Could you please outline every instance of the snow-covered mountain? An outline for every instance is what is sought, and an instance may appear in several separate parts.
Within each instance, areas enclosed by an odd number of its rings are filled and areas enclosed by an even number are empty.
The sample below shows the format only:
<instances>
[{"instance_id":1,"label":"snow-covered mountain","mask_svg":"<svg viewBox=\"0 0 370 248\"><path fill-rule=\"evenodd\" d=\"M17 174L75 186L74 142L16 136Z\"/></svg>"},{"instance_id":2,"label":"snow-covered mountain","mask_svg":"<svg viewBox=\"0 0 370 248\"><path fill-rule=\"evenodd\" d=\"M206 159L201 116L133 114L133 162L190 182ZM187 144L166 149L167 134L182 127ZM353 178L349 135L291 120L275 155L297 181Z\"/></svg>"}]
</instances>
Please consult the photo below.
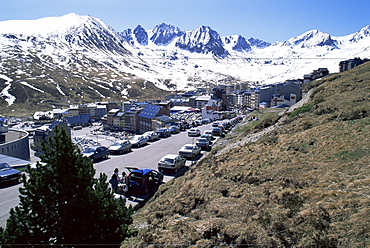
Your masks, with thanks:
<instances>
[{"instance_id":1,"label":"snow-covered mountain","mask_svg":"<svg viewBox=\"0 0 370 248\"><path fill-rule=\"evenodd\" d=\"M283 82L288 79L299 78L317 68L326 67L331 72L337 72L339 61L355 57L370 57L370 25L351 35L335 37L317 30L312 30L282 42L270 43L254 38L246 38L240 35L222 36L208 26L203 26L191 31L184 31L177 27L163 23L149 30L139 25L135 28L118 32L97 18L72 14L59 17L51 17L26 21L0 21L0 105L10 106L16 103L36 105L47 102L55 105L106 99L149 98L164 96L163 90L181 90L208 85L213 85L244 81L257 81L262 84Z\"/></svg>"}]
</instances>

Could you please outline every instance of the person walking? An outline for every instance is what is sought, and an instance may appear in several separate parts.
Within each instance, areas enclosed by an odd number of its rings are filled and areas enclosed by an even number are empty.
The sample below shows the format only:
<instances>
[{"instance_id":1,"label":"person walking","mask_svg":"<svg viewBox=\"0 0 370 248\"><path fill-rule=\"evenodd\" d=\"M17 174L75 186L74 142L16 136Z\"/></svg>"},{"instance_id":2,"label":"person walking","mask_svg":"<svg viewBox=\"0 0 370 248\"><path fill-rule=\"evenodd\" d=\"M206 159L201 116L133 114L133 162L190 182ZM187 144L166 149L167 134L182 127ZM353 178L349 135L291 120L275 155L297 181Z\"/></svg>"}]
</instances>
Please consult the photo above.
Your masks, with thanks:
<instances>
[{"instance_id":1,"label":"person walking","mask_svg":"<svg viewBox=\"0 0 370 248\"><path fill-rule=\"evenodd\" d=\"M118 184L119 184L117 175L115 174L114 173L109 181L109 184L110 182L112 188L115 194L116 192L117 194L118 188Z\"/></svg>"}]
</instances>

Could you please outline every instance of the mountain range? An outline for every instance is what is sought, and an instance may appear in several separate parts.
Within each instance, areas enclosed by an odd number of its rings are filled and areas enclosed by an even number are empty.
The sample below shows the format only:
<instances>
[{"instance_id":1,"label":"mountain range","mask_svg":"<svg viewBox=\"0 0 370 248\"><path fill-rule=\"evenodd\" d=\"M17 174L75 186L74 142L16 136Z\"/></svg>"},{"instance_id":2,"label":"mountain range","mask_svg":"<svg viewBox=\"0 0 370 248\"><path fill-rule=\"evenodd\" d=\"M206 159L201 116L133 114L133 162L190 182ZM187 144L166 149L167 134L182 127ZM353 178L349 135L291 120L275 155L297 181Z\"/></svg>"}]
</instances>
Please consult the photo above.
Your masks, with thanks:
<instances>
[{"instance_id":1,"label":"mountain range","mask_svg":"<svg viewBox=\"0 0 370 248\"><path fill-rule=\"evenodd\" d=\"M326 67L331 72L338 72L339 61L357 57L370 57L370 25L351 35L336 37L318 30L312 30L282 42L271 43L255 38L246 38L240 35L221 36L209 26L201 26L191 31L184 31L173 25L162 23L149 30L139 25L133 29L128 29L118 32L99 19L91 16L83 16L72 13L59 17L50 17L34 20L13 20L0 22L0 99L2 110L20 106L28 108L32 106L42 107L59 106L74 103L112 99L116 100L129 99L145 99L162 97L170 91L180 91L200 87L237 82L252 82L262 84L278 83L290 79L299 78L315 69Z\"/></svg>"}]
</instances>

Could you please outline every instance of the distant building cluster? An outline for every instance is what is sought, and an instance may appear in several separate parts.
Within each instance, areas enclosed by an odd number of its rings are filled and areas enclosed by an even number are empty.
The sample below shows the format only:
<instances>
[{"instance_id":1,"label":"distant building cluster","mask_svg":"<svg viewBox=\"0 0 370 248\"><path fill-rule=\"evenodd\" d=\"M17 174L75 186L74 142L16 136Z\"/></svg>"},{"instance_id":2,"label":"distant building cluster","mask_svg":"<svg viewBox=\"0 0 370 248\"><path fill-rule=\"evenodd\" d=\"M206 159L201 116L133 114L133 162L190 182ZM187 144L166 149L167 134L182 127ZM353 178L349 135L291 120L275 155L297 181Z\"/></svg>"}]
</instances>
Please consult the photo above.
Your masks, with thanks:
<instances>
[{"instance_id":1,"label":"distant building cluster","mask_svg":"<svg viewBox=\"0 0 370 248\"><path fill-rule=\"evenodd\" d=\"M363 59L357 58L355 57L354 59L344 60L346 61L341 61L339 64L339 71L341 72L345 72L343 71L349 70L357 66L369 61L369 59Z\"/></svg>"},{"instance_id":2,"label":"distant building cluster","mask_svg":"<svg viewBox=\"0 0 370 248\"><path fill-rule=\"evenodd\" d=\"M67 109L57 109L47 112L35 112L34 119L40 123L46 123L52 120L60 120L65 122L69 127L74 128L81 126L89 126L95 121L101 121L105 130L123 131L140 134L149 131L158 129L177 121L170 116L175 113L199 113L203 119L211 118L222 119L230 115L231 112L238 113L266 107L287 107L293 105L302 98L301 85L306 82L325 76L330 72L325 68L320 68L312 73L304 76L304 79L289 80L279 84L259 86L253 82L236 84L222 85L208 89L202 88L182 93L178 93L166 96L164 100L147 101L143 102L131 101L125 101L118 104L114 101L72 105Z\"/></svg>"},{"instance_id":3,"label":"distant building cluster","mask_svg":"<svg viewBox=\"0 0 370 248\"><path fill-rule=\"evenodd\" d=\"M114 101L101 102L72 105L65 109L55 109L45 112L37 112L33 115L36 128L32 128L34 139L33 149L41 152L41 143L47 141L54 133L53 129L58 126L64 127L70 136L71 129L77 129L86 126L92 126L92 122L101 122L104 130L123 131L139 134L153 130L157 130L170 124L179 121L173 117L177 113L196 114L204 119L222 119L256 109L270 107L289 107L302 99L302 84L327 76L329 72L327 68L320 68L298 79L288 80L283 83L261 86L253 82L223 85L211 88L202 88L182 93L178 93L166 96L164 100L147 101L143 102L133 101L125 101L118 104ZM30 154L17 147L23 147L24 138L7 141L4 134L0 138L0 153L20 157L17 152L21 151L27 158ZM368 59L355 58L340 62L340 72L348 70L368 61Z\"/></svg>"}]
</instances>

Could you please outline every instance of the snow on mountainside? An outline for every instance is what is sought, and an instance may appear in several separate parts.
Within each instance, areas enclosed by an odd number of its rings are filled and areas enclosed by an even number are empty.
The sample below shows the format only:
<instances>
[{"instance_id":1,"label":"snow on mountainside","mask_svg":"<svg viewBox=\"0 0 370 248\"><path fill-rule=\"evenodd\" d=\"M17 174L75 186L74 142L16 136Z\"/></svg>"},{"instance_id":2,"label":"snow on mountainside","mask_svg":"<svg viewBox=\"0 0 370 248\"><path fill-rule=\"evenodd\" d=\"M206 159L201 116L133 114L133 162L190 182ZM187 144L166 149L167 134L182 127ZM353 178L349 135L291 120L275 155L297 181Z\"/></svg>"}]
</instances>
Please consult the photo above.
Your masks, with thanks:
<instances>
[{"instance_id":1,"label":"snow on mountainside","mask_svg":"<svg viewBox=\"0 0 370 248\"><path fill-rule=\"evenodd\" d=\"M72 14L59 17L53 17L24 21L0 21L0 95L7 105L31 102L35 104L48 102L52 104L110 99L145 98L157 98L163 95L163 90L182 90L197 87L242 81L257 81L263 84L280 82L294 78L302 78L304 74L321 67L327 67L330 72L337 72L339 61L355 57L370 57L370 26L365 27L356 33L341 37L335 37L317 30L312 30L283 42L270 43L254 38L245 38L239 35L234 35L221 37L216 31L207 26L202 26L192 31L184 31L177 27L163 23L156 26L150 31L139 25L135 28L118 32L97 18Z\"/></svg>"}]
</instances>

